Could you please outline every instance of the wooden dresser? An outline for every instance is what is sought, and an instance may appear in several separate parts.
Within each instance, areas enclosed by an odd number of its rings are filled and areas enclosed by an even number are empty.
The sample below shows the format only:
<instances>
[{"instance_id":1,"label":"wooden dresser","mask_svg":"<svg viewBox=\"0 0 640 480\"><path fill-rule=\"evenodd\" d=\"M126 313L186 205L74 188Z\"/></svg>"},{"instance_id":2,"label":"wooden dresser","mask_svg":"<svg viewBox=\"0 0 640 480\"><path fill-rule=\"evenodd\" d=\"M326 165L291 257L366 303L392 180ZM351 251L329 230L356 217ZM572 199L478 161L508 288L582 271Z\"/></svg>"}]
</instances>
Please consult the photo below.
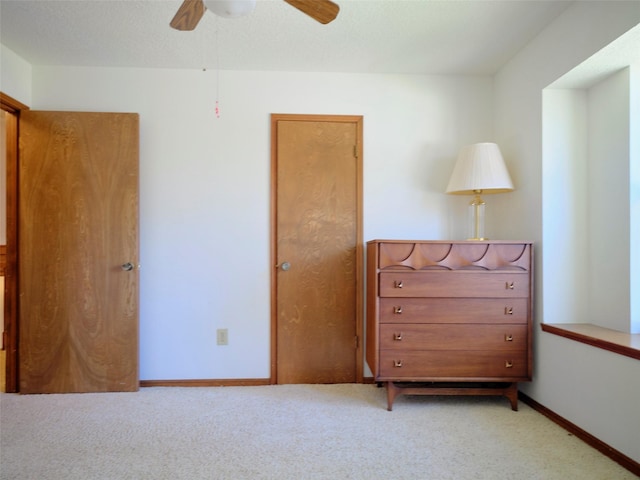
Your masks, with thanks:
<instances>
[{"instance_id":1,"label":"wooden dresser","mask_svg":"<svg viewBox=\"0 0 640 480\"><path fill-rule=\"evenodd\" d=\"M528 242L492 241L430 241L374 240L367 243L367 322L366 359L376 382L385 384L387 388L388 411L392 409L395 397L400 394L445 395L503 395L509 399L513 410L517 410L517 382L530 381L532 376L532 360L531 339L532 334L533 244Z\"/></svg>"}]
</instances>

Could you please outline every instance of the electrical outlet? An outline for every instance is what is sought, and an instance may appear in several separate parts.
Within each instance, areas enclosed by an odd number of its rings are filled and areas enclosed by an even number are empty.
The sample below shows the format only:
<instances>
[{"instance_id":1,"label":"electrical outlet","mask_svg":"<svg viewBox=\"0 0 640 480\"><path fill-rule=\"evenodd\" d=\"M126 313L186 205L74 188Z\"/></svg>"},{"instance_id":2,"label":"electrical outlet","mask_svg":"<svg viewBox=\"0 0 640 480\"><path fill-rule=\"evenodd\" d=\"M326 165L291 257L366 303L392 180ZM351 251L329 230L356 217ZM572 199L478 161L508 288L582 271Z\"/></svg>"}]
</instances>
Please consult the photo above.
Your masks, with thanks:
<instances>
[{"instance_id":1,"label":"electrical outlet","mask_svg":"<svg viewBox=\"0 0 640 480\"><path fill-rule=\"evenodd\" d=\"M228 345L228 330L226 329L217 329L217 345Z\"/></svg>"}]
</instances>

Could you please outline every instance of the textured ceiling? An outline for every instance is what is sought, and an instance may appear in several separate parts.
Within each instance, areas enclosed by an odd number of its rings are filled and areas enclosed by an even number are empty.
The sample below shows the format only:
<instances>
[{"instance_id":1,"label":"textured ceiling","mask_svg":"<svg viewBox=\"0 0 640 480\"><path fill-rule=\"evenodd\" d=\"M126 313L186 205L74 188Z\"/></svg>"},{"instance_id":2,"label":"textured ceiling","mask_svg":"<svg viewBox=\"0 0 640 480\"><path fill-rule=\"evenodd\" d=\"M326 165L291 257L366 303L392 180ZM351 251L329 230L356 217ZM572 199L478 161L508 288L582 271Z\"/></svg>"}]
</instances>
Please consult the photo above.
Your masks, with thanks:
<instances>
[{"instance_id":1,"label":"textured ceiling","mask_svg":"<svg viewBox=\"0 0 640 480\"><path fill-rule=\"evenodd\" d=\"M215 68L235 70L256 70L442 74L492 74L572 3L559 0L378 0L334 0L342 7L337 19L328 25L319 24L281 0L258 0L255 11L247 17L236 19L221 18L207 12L194 32L181 32L171 29L168 24L183 0L0 0L0 42L33 65L192 68Z\"/></svg>"}]
</instances>

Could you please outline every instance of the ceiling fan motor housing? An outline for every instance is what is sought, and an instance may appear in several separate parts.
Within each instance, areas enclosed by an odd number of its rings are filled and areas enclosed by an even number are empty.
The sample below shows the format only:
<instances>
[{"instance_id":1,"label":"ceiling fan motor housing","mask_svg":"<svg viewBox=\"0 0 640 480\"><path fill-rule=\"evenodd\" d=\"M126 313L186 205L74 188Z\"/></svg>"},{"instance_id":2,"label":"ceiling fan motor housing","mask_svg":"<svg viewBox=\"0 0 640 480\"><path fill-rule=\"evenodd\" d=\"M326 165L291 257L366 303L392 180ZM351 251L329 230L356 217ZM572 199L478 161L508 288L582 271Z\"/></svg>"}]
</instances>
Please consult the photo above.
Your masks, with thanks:
<instances>
[{"instance_id":1,"label":"ceiling fan motor housing","mask_svg":"<svg viewBox=\"0 0 640 480\"><path fill-rule=\"evenodd\" d=\"M204 0L204 3L207 9L220 16L228 18L238 18L250 14L255 8L256 4L256 0Z\"/></svg>"}]
</instances>

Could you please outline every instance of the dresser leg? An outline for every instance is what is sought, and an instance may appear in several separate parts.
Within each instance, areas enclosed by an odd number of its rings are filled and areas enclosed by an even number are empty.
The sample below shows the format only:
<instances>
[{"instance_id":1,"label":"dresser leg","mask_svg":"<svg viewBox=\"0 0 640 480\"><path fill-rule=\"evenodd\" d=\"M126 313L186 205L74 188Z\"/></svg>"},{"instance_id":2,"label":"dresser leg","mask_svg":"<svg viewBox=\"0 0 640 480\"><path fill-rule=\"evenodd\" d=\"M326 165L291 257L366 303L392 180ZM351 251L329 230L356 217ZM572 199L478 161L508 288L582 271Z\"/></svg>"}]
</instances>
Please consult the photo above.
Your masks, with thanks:
<instances>
[{"instance_id":1,"label":"dresser leg","mask_svg":"<svg viewBox=\"0 0 640 480\"><path fill-rule=\"evenodd\" d=\"M386 382L387 396L387 403L388 401L387 409L388 411L392 411L393 402L394 402L396 395L402 390L395 386L393 382Z\"/></svg>"},{"instance_id":2,"label":"dresser leg","mask_svg":"<svg viewBox=\"0 0 640 480\"><path fill-rule=\"evenodd\" d=\"M518 394L517 383L515 382L510 384L510 386L505 389L505 396L510 400L512 411L518 411Z\"/></svg>"}]
</instances>

